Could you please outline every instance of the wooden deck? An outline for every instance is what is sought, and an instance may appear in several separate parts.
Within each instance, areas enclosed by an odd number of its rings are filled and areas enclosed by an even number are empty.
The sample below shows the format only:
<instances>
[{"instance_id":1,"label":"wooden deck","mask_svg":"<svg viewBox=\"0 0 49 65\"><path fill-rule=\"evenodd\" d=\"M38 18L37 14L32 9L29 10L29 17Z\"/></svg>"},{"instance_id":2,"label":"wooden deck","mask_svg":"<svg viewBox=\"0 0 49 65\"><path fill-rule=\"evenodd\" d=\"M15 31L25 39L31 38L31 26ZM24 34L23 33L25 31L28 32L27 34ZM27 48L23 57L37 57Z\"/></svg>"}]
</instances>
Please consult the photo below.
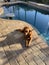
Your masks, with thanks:
<instances>
[{"instance_id":1,"label":"wooden deck","mask_svg":"<svg viewBox=\"0 0 49 65\"><path fill-rule=\"evenodd\" d=\"M30 26L32 28L29 24L21 21L16 20L18 21L16 21L12 20L14 21L8 20L0 19L0 65L49 65L49 47L45 41L44 43L44 41L37 33L33 27L33 38L32 43L31 43L29 48L26 48L25 46L25 42L22 36L24 35L17 30L20 28L22 28L27 25L28 26Z\"/></svg>"}]
</instances>

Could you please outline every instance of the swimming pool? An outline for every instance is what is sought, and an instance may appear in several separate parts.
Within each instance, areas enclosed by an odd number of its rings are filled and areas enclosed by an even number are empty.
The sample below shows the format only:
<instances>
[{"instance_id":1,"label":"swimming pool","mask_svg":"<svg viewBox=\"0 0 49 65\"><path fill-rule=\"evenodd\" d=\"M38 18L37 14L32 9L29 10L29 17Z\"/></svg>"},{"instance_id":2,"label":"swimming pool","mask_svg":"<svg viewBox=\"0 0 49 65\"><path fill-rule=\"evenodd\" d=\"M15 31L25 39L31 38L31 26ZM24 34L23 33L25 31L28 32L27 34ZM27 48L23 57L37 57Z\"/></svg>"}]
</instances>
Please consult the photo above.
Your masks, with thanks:
<instances>
[{"instance_id":1,"label":"swimming pool","mask_svg":"<svg viewBox=\"0 0 49 65\"><path fill-rule=\"evenodd\" d=\"M15 20L21 20L25 21L29 23L33 26L39 31L41 35L43 35L49 45L49 12L48 12L41 10L38 9L24 4L18 4L16 5L12 5L8 6L10 5L6 6L3 6L4 12L3 16L2 17L2 18L9 19L7 16L7 14L13 14L13 15L12 19Z\"/></svg>"}]
</instances>

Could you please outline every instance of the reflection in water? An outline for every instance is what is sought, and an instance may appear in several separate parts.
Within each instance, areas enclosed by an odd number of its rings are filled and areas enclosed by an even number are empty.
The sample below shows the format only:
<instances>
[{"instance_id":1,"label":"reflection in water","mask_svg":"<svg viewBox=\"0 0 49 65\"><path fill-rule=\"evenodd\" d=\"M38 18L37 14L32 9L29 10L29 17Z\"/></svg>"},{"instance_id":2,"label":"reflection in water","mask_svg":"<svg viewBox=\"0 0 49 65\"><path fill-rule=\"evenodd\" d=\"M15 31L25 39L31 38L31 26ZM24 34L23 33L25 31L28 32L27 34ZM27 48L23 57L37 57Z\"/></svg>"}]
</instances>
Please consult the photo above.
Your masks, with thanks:
<instances>
[{"instance_id":1,"label":"reflection in water","mask_svg":"<svg viewBox=\"0 0 49 65\"><path fill-rule=\"evenodd\" d=\"M49 21L48 23L47 34L49 34Z\"/></svg>"},{"instance_id":2,"label":"reflection in water","mask_svg":"<svg viewBox=\"0 0 49 65\"><path fill-rule=\"evenodd\" d=\"M48 12L41 10L40 10L36 8L36 9L32 7L25 5L24 5L20 4L22 5L18 5L8 6L9 7L5 6L3 7L4 9L4 14L10 13L14 13L15 17L12 18L18 20L23 20L28 22L29 23L33 26L36 26L34 27L38 29L38 30L41 34L45 34L45 32L46 30L48 34L49 30L49 23L48 23L49 19L49 12ZM48 24L48 29L47 28L47 22ZM4 18L6 18L5 15ZM46 35L47 35L47 34L46 33ZM48 37L49 37L49 36L48 35Z\"/></svg>"},{"instance_id":3,"label":"reflection in water","mask_svg":"<svg viewBox=\"0 0 49 65\"><path fill-rule=\"evenodd\" d=\"M25 8L25 21L27 21L27 17L26 14L27 16L26 10Z\"/></svg>"},{"instance_id":4,"label":"reflection in water","mask_svg":"<svg viewBox=\"0 0 49 65\"><path fill-rule=\"evenodd\" d=\"M18 19L20 19L19 10L19 6L18 9Z\"/></svg>"},{"instance_id":5,"label":"reflection in water","mask_svg":"<svg viewBox=\"0 0 49 65\"><path fill-rule=\"evenodd\" d=\"M37 11L35 11L35 16L34 21L34 25L35 27L36 23Z\"/></svg>"}]
</instances>

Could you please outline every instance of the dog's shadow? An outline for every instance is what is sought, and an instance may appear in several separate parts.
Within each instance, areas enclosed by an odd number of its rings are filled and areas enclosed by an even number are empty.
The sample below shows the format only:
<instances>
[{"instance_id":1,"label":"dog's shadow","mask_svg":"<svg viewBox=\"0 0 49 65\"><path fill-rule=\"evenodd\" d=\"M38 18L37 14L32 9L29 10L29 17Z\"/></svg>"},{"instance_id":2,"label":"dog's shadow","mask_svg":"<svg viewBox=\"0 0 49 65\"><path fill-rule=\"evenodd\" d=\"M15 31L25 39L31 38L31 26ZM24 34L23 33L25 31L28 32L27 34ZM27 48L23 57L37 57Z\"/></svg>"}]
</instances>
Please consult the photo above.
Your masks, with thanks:
<instances>
[{"instance_id":1,"label":"dog's shadow","mask_svg":"<svg viewBox=\"0 0 49 65\"><path fill-rule=\"evenodd\" d=\"M2 46L5 46L5 44L4 44L6 41L7 45L18 44L20 43L24 49L25 45L24 34L18 30L14 30L14 31L4 36L1 37L5 37L7 38L3 41L1 41ZM0 46L1 46L1 45L0 44Z\"/></svg>"},{"instance_id":2,"label":"dog's shadow","mask_svg":"<svg viewBox=\"0 0 49 65\"><path fill-rule=\"evenodd\" d=\"M7 55L2 57L2 59L6 59L7 58L9 60L9 63L10 61L15 62L15 59L17 59L20 55L21 54L26 51L25 50L27 50L27 48L25 46L24 34L18 30L14 30L14 31L9 33L9 34L0 37L0 38L4 38L5 37L5 39L4 40L0 41L0 47L2 47L4 50L6 55ZM5 62L3 62L3 65L7 64L8 63L8 61L6 60ZM0 51L0 53L3 53L3 51ZM19 44L21 45L19 46ZM17 48L17 46L19 47ZM9 49L11 50L9 51ZM16 46L15 46L16 45ZM8 47L8 48L7 48ZM15 48L14 47L15 47ZM19 48L20 47L20 48ZM6 56L7 56L7 57ZM14 59L14 60L13 60ZM14 65L14 64L13 65Z\"/></svg>"}]
</instances>

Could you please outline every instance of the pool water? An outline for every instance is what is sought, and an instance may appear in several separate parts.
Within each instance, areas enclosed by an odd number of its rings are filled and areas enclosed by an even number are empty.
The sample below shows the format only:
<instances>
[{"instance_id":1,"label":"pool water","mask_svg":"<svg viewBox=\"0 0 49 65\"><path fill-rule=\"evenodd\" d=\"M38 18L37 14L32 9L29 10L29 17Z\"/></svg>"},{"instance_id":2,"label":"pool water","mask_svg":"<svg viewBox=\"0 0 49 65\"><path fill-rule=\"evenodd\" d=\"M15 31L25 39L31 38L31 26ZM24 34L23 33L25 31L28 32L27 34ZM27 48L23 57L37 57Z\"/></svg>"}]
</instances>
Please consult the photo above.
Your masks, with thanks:
<instances>
[{"instance_id":1,"label":"pool water","mask_svg":"<svg viewBox=\"0 0 49 65\"><path fill-rule=\"evenodd\" d=\"M33 26L39 31L41 35L43 35L45 39L46 39L48 44L49 44L49 12L44 11L30 6L22 4L17 4L17 5L3 6L4 10L4 13L2 17L3 18L10 19L6 16L5 15L13 13L11 14L15 14L14 15L12 18L12 19L17 20L21 20L25 21L29 23Z\"/></svg>"}]
</instances>

